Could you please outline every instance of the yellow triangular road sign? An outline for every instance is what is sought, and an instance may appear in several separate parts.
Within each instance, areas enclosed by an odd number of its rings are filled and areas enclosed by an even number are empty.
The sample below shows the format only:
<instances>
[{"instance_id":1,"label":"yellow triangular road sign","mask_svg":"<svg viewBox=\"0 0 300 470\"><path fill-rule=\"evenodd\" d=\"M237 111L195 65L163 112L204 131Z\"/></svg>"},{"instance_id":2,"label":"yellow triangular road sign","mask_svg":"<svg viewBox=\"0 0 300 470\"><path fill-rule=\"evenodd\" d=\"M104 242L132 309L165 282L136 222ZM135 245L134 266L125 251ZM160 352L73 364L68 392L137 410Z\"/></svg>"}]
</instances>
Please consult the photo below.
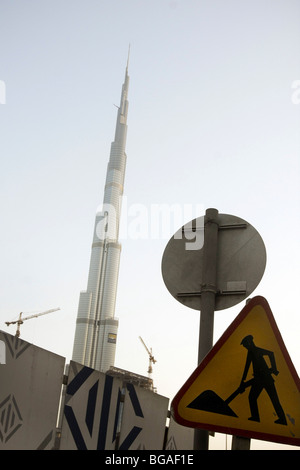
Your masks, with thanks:
<instances>
[{"instance_id":1,"label":"yellow triangular road sign","mask_svg":"<svg viewBox=\"0 0 300 470\"><path fill-rule=\"evenodd\" d=\"M300 381L283 341L268 303L265 298L258 296L251 299L190 377L174 398L171 406L173 418L181 425L259 439L295 445L300 445Z\"/></svg>"}]
</instances>

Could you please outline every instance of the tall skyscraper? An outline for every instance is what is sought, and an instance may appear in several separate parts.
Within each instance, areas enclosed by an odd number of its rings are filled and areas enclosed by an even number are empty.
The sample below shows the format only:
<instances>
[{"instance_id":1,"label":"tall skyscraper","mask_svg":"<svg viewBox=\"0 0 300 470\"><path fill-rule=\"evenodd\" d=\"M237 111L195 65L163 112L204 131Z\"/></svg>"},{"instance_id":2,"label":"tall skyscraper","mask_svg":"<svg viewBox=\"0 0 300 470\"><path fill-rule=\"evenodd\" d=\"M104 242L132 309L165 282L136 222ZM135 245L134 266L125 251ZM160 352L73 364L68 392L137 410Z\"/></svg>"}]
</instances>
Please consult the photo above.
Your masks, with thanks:
<instances>
[{"instance_id":1,"label":"tall skyscraper","mask_svg":"<svg viewBox=\"0 0 300 470\"><path fill-rule=\"evenodd\" d=\"M115 317L115 308L121 247L118 241L121 210L121 202L123 191L126 163L125 144L126 146L128 104L127 98L129 84L128 67L127 63L124 83L122 89L120 105L118 111L115 134L115 138L111 145L110 159L108 164L104 194L103 205L100 211L96 214L88 280L87 290L80 293L72 360L106 373L110 366L114 365L118 325L118 321Z\"/></svg>"}]
</instances>

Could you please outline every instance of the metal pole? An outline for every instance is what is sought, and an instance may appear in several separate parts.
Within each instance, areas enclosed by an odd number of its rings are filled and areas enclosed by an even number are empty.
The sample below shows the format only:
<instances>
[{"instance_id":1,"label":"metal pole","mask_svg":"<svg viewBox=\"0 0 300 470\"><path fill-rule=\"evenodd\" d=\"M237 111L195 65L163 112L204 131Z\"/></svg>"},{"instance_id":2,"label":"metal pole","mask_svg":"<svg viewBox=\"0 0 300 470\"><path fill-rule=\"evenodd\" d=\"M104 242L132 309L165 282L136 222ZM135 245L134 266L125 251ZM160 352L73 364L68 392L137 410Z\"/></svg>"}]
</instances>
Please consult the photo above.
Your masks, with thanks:
<instances>
[{"instance_id":1,"label":"metal pole","mask_svg":"<svg viewBox=\"0 0 300 470\"><path fill-rule=\"evenodd\" d=\"M246 438L238 436L233 436L232 441L232 446L231 450L250 450L250 438Z\"/></svg>"},{"instance_id":2,"label":"metal pole","mask_svg":"<svg viewBox=\"0 0 300 470\"><path fill-rule=\"evenodd\" d=\"M216 289L217 269L218 228L218 209L207 209L204 221L204 235L203 258L202 284L201 289L201 303L200 326L199 336L198 357L198 364L200 364L204 358L211 349L213 344L213 335L214 317ZM208 450L209 438L208 431L196 429L194 433L194 450Z\"/></svg>"}]
</instances>

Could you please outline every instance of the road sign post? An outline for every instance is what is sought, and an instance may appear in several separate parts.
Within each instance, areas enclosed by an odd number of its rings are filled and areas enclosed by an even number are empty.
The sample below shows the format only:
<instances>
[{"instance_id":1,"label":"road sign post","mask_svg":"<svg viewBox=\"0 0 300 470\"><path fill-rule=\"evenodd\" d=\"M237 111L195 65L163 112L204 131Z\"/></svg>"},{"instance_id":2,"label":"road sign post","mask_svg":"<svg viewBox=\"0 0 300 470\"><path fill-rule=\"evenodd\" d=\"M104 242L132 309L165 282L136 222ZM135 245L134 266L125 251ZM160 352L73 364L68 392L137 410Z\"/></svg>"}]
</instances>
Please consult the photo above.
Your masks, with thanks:
<instances>
[{"instance_id":1,"label":"road sign post","mask_svg":"<svg viewBox=\"0 0 300 470\"><path fill-rule=\"evenodd\" d=\"M162 274L166 286L173 297L184 305L200 312L200 322L198 353L198 366L212 349L213 341L214 311L226 309L235 305L248 297L257 286L263 274L266 263L266 253L264 244L258 232L246 221L238 217L226 214L219 214L218 209L207 209L205 216L195 219L181 228L169 241L165 249L162 261ZM195 429L194 450L208 450L208 435L207 428L192 424ZM195 238L195 242L191 243L191 236Z\"/></svg>"},{"instance_id":2,"label":"road sign post","mask_svg":"<svg viewBox=\"0 0 300 470\"><path fill-rule=\"evenodd\" d=\"M217 266L218 231L218 211L215 209L207 209L204 221L204 234L203 257L201 296L200 328L199 333L198 356L198 363L199 365L206 355L211 350L213 343L213 330L214 322L215 300L217 290L216 286ZM208 450L209 442L209 438L208 431L195 429L194 434L194 450Z\"/></svg>"}]
</instances>

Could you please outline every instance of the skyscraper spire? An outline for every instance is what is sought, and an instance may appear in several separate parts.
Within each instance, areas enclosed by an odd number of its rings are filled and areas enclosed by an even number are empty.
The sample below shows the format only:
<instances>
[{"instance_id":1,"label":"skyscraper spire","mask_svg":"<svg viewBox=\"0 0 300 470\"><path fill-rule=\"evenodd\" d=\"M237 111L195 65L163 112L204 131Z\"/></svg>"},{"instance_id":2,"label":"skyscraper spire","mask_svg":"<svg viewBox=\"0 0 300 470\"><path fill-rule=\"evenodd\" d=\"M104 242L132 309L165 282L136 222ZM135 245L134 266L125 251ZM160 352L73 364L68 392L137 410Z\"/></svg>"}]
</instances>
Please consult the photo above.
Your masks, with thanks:
<instances>
[{"instance_id":1,"label":"skyscraper spire","mask_svg":"<svg viewBox=\"0 0 300 470\"><path fill-rule=\"evenodd\" d=\"M128 51L127 64L126 69L126 73L128 73L129 58L130 56L130 45L129 43Z\"/></svg>"},{"instance_id":2,"label":"skyscraper spire","mask_svg":"<svg viewBox=\"0 0 300 470\"><path fill-rule=\"evenodd\" d=\"M125 151L127 131L128 95L129 81L127 61L124 83L122 89L120 104L118 110L115 134L115 138L111 145L110 158L108 164L102 209L96 215L89 271L87 290L80 293L72 360L101 371L105 372L114 364L118 325L118 321L115 317L115 308L121 247L118 241L121 210L121 202L123 191L126 163L126 155Z\"/></svg>"}]
</instances>

